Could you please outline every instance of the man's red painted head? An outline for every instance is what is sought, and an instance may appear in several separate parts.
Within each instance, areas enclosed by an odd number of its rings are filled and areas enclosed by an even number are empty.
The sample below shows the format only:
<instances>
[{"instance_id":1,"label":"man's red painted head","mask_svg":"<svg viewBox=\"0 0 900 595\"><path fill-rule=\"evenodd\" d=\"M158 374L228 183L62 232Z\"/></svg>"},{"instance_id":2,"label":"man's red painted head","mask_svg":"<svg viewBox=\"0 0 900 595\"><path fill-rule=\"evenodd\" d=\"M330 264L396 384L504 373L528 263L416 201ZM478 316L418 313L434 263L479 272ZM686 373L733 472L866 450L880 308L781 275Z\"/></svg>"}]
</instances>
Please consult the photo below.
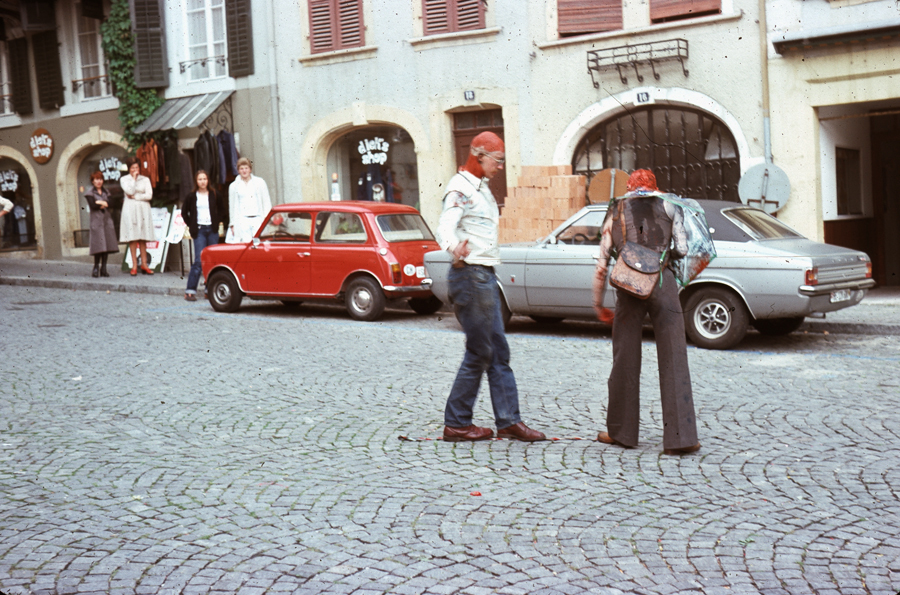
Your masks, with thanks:
<instances>
[{"instance_id":1,"label":"man's red painted head","mask_svg":"<svg viewBox=\"0 0 900 595\"><path fill-rule=\"evenodd\" d=\"M626 189L629 192L638 191L640 190L652 192L658 192L657 182L655 176L650 170L644 169L638 169L631 174L627 182Z\"/></svg>"},{"instance_id":2,"label":"man's red painted head","mask_svg":"<svg viewBox=\"0 0 900 595\"><path fill-rule=\"evenodd\" d=\"M502 168L505 158L505 146L503 140L493 132L481 132L472 140L468 159L463 169L478 177L493 177L497 170ZM486 171L482 164L485 159L493 160Z\"/></svg>"}]
</instances>

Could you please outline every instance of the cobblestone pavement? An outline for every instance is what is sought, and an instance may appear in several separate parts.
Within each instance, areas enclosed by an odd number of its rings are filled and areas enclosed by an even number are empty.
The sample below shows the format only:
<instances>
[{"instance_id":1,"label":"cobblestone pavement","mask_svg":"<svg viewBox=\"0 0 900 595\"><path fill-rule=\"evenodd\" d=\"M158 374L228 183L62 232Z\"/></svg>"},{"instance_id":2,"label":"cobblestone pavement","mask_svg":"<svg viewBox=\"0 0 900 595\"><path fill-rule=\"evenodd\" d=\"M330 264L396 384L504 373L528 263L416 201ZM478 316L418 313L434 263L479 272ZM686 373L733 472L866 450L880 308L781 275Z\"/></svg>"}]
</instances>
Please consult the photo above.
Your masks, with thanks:
<instances>
[{"instance_id":1,"label":"cobblestone pavement","mask_svg":"<svg viewBox=\"0 0 900 595\"><path fill-rule=\"evenodd\" d=\"M400 441L397 436L434 437L440 433L444 400L462 354L463 338L454 320L390 310L381 323L354 323L340 308L310 307L288 310L269 303L249 303L234 315L217 315L206 303L165 296L0 286L2 357L0 413L0 589L5 595L72 593L122 594L269 593L531 594L634 593L896 594L900 586L900 338L800 332L778 340L750 334L737 351L689 350L703 448L697 456L663 457L656 372L643 374L644 415L640 448L626 451L590 440L603 425L611 346L609 330L588 323L544 328L517 318L510 340L526 422L561 440L532 444L504 441L452 444L432 440ZM490 425L489 400L480 399L476 420ZM656 363L650 334L643 351L648 367Z\"/></svg>"}]
</instances>

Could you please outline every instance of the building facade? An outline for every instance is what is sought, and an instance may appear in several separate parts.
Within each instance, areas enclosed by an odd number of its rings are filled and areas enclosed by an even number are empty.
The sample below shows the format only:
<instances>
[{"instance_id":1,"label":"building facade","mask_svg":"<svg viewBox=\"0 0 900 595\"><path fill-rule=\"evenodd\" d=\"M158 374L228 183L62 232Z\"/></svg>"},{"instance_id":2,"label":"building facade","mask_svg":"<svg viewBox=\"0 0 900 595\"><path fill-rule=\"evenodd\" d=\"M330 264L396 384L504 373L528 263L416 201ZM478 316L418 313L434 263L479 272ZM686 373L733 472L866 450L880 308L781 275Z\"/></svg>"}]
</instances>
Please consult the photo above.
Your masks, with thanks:
<instances>
[{"instance_id":1,"label":"building facade","mask_svg":"<svg viewBox=\"0 0 900 595\"><path fill-rule=\"evenodd\" d=\"M110 0L2 0L0 10L0 191L17 205L4 222L1 256L50 259L87 257L89 215L83 195L93 171L102 171L106 187L121 198L117 182L129 150L118 115L119 100L113 95L101 42L100 24L110 15ZM237 151L254 159L254 173L267 179L274 194L278 189L277 112L269 43L274 16L272 3L257 1L251 9L249 0L195 0L190 3L172 0L131 0L128 6L136 50L135 80L139 88L155 89L166 103L144 123L143 130L164 133L170 141L169 165L179 163L172 155L188 155L192 170L197 166L193 148L206 131L214 135L224 130L234 135ZM192 187L192 177L171 166L154 187L154 196L164 204L178 204Z\"/></svg>"},{"instance_id":2,"label":"building facade","mask_svg":"<svg viewBox=\"0 0 900 595\"><path fill-rule=\"evenodd\" d=\"M900 144L900 87L897 83L897 48L900 43L900 4L891 0L835 0L812 2L770 0L767 4L773 152L779 165L789 173L792 189L790 200L778 215L813 239L863 250L873 258L873 277L882 285L900 285Z\"/></svg>"}]
</instances>

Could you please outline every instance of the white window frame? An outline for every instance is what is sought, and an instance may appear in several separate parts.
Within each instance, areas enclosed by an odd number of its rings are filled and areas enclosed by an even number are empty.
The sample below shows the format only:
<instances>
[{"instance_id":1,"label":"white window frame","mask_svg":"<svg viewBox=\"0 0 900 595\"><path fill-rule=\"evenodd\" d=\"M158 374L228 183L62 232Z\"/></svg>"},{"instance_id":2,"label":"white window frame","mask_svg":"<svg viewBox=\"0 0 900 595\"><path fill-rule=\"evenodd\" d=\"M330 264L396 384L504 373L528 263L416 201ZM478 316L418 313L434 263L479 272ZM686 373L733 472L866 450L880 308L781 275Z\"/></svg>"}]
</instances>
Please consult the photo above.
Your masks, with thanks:
<instances>
[{"instance_id":1,"label":"white window frame","mask_svg":"<svg viewBox=\"0 0 900 595\"><path fill-rule=\"evenodd\" d=\"M185 78L185 82L190 83L229 78L227 56L228 52L227 35L227 27L224 0L202 0L204 8L195 10L190 10L186 1L184 5L184 50L185 60L181 63ZM206 31L206 60L207 76L194 78L194 65L193 61L201 59L192 57L192 48L202 47L203 44L191 44L190 26L191 14L203 11ZM213 12L216 8L220 11L223 38L217 42L214 38ZM215 46L219 42L224 47L221 54L215 54ZM216 69L221 67L221 74L215 74ZM221 2L218 6L212 6L215 1Z\"/></svg>"},{"instance_id":2,"label":"white window frame","mask_svg":"<svg viewBox=\"0 0 900 595\"><path fill-rule=\"evenodd\" d=\"M90 82L85 81L84 72L85 64L81 53L81 39L84 34L81 30L81 2L75 2L71 5L72 15L72 28L71 33L73 41L72 48L72 65L73 69L71 82L72 88L71 96L74 103L83 103L112 98L111 86L107 77L108 73L105 55L102 48L102 40L100 32L100 20L96 24L96 29L95 41L100 62L96 65L99 71L100 94L92 97L85 97L85 90Z\"/></svg>"}]
</instances>

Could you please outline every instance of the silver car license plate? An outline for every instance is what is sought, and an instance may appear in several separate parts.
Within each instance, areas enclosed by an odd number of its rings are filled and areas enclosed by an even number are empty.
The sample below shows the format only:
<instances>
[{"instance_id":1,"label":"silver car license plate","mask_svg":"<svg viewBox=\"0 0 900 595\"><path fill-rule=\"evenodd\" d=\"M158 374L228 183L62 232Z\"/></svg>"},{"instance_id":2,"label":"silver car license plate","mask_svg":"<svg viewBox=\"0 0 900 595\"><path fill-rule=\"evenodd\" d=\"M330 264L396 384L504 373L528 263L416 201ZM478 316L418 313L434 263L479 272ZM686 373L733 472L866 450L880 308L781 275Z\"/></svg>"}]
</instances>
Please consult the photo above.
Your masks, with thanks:
<instances>
[{"instance_id":1,"label":"silver car license plate","mask_svg":"<svg viewBox=\"0 0 900 595\"><path fill-rule=\"evenodd\" d=\"M830 303L836 303L851 300L851 291L848 289L842 289L840 290L832 291L830 295Z\"/></svg>"}]
</instances>

